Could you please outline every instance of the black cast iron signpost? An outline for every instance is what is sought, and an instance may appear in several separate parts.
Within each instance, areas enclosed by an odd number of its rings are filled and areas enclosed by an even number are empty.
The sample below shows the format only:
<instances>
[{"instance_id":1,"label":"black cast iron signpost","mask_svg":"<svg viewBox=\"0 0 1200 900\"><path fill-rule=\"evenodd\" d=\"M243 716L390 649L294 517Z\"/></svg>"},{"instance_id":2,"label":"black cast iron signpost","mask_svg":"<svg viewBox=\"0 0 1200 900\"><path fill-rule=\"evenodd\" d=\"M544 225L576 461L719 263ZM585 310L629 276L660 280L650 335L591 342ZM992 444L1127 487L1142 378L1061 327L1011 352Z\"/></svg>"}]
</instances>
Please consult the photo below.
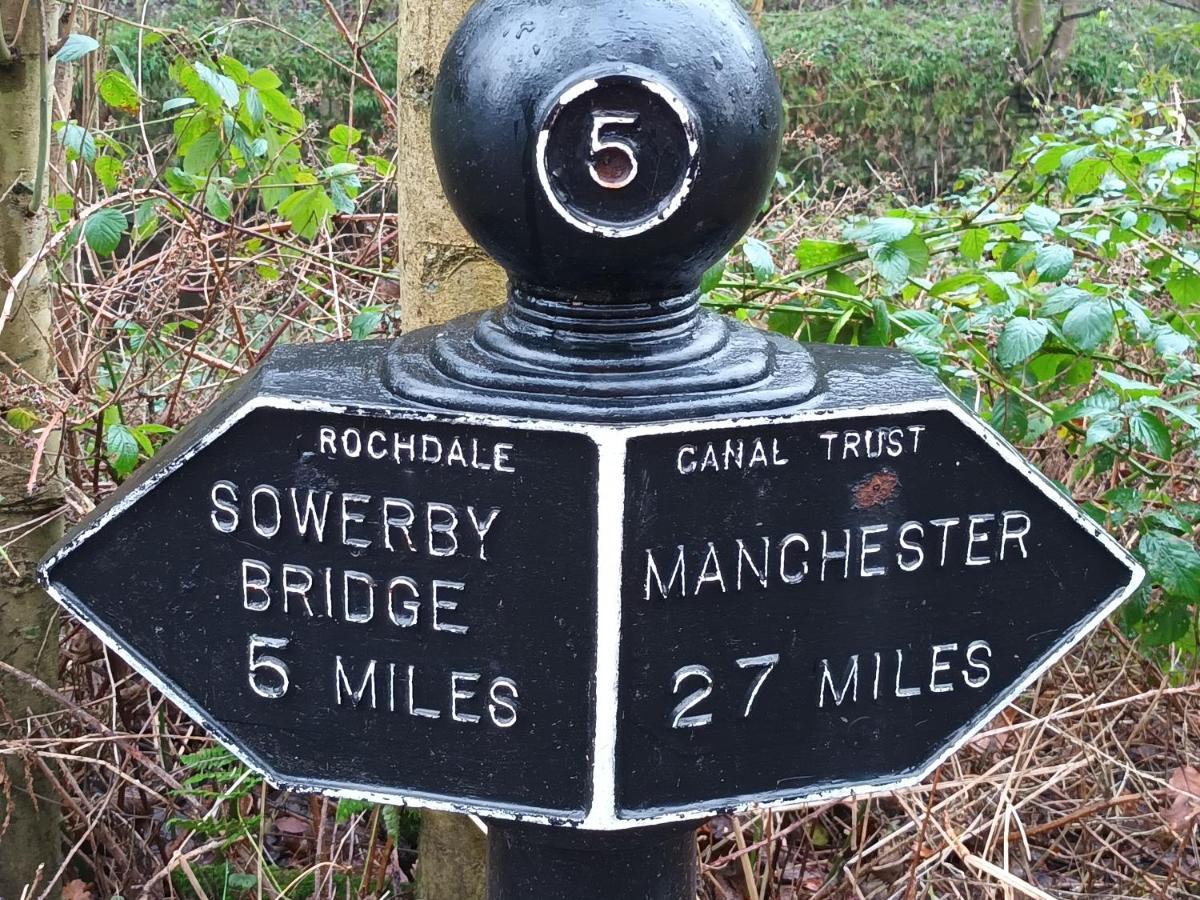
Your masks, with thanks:
<instances>
[{"instance_id":1,"label":"black cast iron signpost","mask_svg":"<svg viewBox=\"0 0 1200 900\"><path fill-rule=\"evenodd\" d=\"M492 897L694 897L691 821L715 811L894 787L919 780L1132 591L1141 575L1131 558L913 360L899 352L797 344L698 310L697 281L750 223L772 178L779 140L779 97L771 65L743 14L728 0L660 2L482 0L450 43L433 99L433 140L446 193L469 230L512 276L507 306L392 342L280 348L73 532L42 567L50 592L186 711L273 782L297 789L475 812L492 818Z\"/></svg>"}]
</instances>

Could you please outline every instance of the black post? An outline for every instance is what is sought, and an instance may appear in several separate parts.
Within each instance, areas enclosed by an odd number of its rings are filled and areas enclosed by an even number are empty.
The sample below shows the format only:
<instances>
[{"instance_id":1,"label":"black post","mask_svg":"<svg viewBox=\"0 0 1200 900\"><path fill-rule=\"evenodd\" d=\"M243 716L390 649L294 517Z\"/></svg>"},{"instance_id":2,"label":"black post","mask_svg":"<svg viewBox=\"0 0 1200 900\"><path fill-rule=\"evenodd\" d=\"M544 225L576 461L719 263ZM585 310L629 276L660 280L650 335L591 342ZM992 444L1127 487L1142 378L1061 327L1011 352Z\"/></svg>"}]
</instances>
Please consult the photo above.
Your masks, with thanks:
<instances>
[{"instance_id":1,"label":"black post","mask_svg":"<svg viewBox=\"0 0 1200 900\"><path fill-rule=\"evenodd\" d=\"M488 900L689 900L695 900L697 887L695 823L682 823L611 832L594 832L491 820L489 824Z\"/></svg>"}]
</instances>

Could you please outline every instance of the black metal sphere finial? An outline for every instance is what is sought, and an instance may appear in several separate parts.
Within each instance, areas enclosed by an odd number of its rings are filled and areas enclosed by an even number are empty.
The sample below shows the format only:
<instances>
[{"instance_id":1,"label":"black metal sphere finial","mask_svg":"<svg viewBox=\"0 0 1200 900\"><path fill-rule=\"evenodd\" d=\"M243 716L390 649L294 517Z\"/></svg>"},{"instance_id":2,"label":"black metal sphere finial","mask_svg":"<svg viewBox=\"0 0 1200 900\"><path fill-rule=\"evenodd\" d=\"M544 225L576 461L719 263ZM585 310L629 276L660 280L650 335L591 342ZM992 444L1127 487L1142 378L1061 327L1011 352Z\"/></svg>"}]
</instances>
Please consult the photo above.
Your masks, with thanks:
<instances>
[{"instance_id":1,"label":"black metal sphere finial","mask_svg":"<svg viewBox=\"0 0 1200 900\"><path fill-rule=\"evenodd\" d=\"M772 182L780 141L780 94L771 63L739 4L730 0L479 0L467 15L447 47L432 99L432 141L439 174L451 206L476 241L509 272L514 289L541 297L615 303L661 299L694 291L703 272L723 255L750 224Z\"/></svg>"},{"instance_id":2,"label":"black metal sphere finial","mask_svg":"<svg viewBox=\"0 0 1200 900\"><path fill-rule=\"evenodd\" d=\"M744 234L769 191L779 153L781 100L772 64L737 0L477 0L449 42L432 97L432 147L445 194L469 234L509 272L509 298L502 307L402 337L389 356L384 378L399 396L441 407L595 421L637 421L790 408L818 388L810 354L801 345L699 309L700 277Z\"/></svg>"}]
</instances>

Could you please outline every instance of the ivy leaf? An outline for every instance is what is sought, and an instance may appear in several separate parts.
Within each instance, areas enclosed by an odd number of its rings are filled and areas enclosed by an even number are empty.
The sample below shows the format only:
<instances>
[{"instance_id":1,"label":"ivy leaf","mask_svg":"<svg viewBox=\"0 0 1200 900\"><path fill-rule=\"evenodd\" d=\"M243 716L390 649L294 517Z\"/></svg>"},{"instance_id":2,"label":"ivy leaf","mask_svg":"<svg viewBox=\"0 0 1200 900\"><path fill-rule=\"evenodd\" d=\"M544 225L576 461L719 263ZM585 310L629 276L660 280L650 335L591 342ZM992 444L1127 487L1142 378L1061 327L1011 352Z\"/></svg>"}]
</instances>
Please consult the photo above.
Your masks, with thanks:
<instances>
[{"instance_id":1,"label":"ivy leaf","mask_svg":"<svg viewBox=\"0 0 1200 900\"><path fill-rule=\"evenodd\" d=\"M119 422L114 422L105 428L105 449L114 471L118 477L123 478L131 473L137 464L139 452L138 442L128 427Z\"/></svg>"},{"instance_id":2,"label":"ivy leaf","mask_svg":"<svg viewBox=\"0 0 1200 900\"><path fill-rule=\"evenodd\" d=\"M125 73L118 70L108 70L101 75L98 81L97 87L100 97L112 108L134 115L138 113L140 106L140 100L135 83Z\"/></svg>"},{"instance_id":3,"label":"ivy leaf","mask_svg":"<svg viewBox=\"0 0 1200 900\"><path fill-rule=\"evenodd\" d=\"M92 213L84 222L82 228L82 236L90 248L100 256L109 256L117 250L121 237L128 231L128 222L124 213L112 207L104 207Z\"/></svg>"},{"instance_id":4,"label":"ivy leaf","mask_svg":"<svg viewBox=\"0 0 1200 900\"><path fill-rule=\"evenodd\" d=\"M1044 343L1048 334L1048 326L1041 320L1023 317L1016 317L1007 322L997 344L997 360L1002 366L1011 367L1022 363L1035 353Z\"/></svg>"},{"instance_id":5,"label":"ivy leaf","mask_svg":"<svg viewBox=\"0 0 1200 900\"><path fill-rule=\"evenodd\" d=\"M1149 411L1144 410L1129 418L1130 434L1134 441L1156 457L1170 460L1172 452L1172 442L1169 430L1165 424Z\"/></svg>"},{"instance_id":6,"label":"ivy leaf","mask_svg":"<svg viewBox=\"0 0 1200 900\"><path fill-rule=\"evenodd\" d=\"M1136 550L1145 563L1150 580L1162 586L1166 592L1194 603L1200 600L1200 554L1191 542L1162 531L1151 531L1142 537Z\"/></svg>"},{"instance_id":7,"label":"ivy leaf","mask_svg":"<svg viewBox=\"0 0 1200 900\"><path fill-rule=\"evenodd\" d=\"M1061 218L1057 212L1037 204L1030 204L1023 213L1023 221L1028 228L1040 234L1051 234L1058 225Z\"/></svg>"},{"instance_id":8,"label":"ivy leaf","mask_svg":"<svg viewBox=\"0 0 1200 900\"><path fill-rule=\"evenodd\" d=\"M99 43L93 38L87 35L76 33L70 33L54 57L55 61L62 63L67 63L76 61L98 49Z\"/></svg>"},{"instance_id":9,"label":"ivy leaf","mask_svg":"<svg viewBox=\"0 0 1200 900\"><path fill-rule=\"evenodd\" d=\"M1056 244L1044 244L1039 247L1035 254L1034 267L1038 274L1040 282L1057 282L1062 280L1070 271L1074 261L1073 251L1068 247Z\"/></svg>"},{"instance_id":10,"label":"ivy leaf","mask_svg":"<svg viewBox=\"0 0 1200 900\"><path fill-rule=\"evenodd\" d=\"M743 247L743 252L757 278L761 280L767 280L775 274L775 266L770 249L765 243L754 238L746 238Z\"/></svg>"},{"instance_id":11,"label":"ivy leaf","mask_svg":"<svg viewBox=\"0 0 1200 900\"><path fill-rule=\"evenodd\" d=\"M1063 333L1073 343L1084 351L1095 349L1111 335L1114 324L1114 316L1111 306L1105 299L1093 298L1074 307L1067 316L1063 324Z\"/></svg>"},{"instance_id":12,"label":"ivy leaf","mask_svg":"<svg viewBox=\"0 0 1200 900\"><path fill-rule=\"evenodd\" d=\"M1110 168L1110 164L1107 160L1090 157L1082 159L1071 166L1067 179L1067 188L1070 193L1077 196L1092 194L1097 190Z\"/></svg>"},{"instance_id":13,"label":"ivy leaf","mask_svg":"<svg viewBox=\"0 0 1200 900\"><path fill-rule=\"evenodd\" d=\"M795 248L794 255L801 269L815 268L839 261L858 253L856 246L850 243L811 239L804 239L799 242Z\"/></svg>"},{"instance_id":14,"label":"ivy leaf","mask_svg":"<svg viewBox=\"0 0 1200 900\"><path fill-rule=\"evenodd\" d=\"M870 244L885 243L893 243L906 237L914 230L915 222L911 219L900 217L879 217L863 225L848 227L844 232L846 239Z\"/></svg>"}]
</instances>

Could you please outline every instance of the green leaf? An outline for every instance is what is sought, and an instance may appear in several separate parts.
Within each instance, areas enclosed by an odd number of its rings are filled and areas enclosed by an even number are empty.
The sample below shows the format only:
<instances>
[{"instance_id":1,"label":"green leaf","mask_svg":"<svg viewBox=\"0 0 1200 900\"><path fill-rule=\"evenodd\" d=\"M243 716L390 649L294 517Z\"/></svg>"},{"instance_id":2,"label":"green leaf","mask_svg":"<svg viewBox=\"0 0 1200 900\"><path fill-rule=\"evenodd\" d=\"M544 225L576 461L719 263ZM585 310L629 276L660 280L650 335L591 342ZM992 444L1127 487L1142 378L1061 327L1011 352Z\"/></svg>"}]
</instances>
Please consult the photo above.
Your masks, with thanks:
<instances>
[{"instance_id":1,"label":"green leaf","mask_svg":"<svg viewBox=\"0 0 1200 900\"><path fill-rule=\"evenodd\" d=\"M1067 179L1067 188L1070 193L1077 196L1092 194L1097 190L1110 168L1110 164L1107 160L1090 157L1082 159L1071 167Z\"/></svg>"},{"instance_id":2,"label":"green leaf","mask_svg":"<svg viewBox=\"0 0 1200 900\"><path fill-rule=\"evenodd\" d=\"M1061 217L1057 212L1036 204L1030 204L1023 213L1023 221L1028 228L1040 234L1051 234L1059 224Z\"/></svg>"},{"instance_id":3,"label":"green leaf","mask_svg":"<svg viewBox=\"0 0 1200 900\"><path fill-rule=\"evenodd\" d=\"M775 274L775 266L770 249L766 244L756 238L746 238L743 247L743 252L757 278L761 280L767 280Z\"/></svg>"},{"instance_id":4,"label":"green leaf","mask_svg":"<svg viewBox=\"0 0 1200 900\"><path fill-rule=\"evenodd\" d=\"M108 70L101 75L98 81L97 88L101 98L111 107L133 115L138 113L140 106L140 99L135 84L125 73L118 70Z\"/></svg>"},{"instance_id":5,"label":"green leaf","mask_svg":"<svg viewBox=\"0 0 1200 900\"><path fill-rule=\"evenodd\" d=\"M117 476L123 478L132 472L137 464L139 453L139 448L137 440L128 428L120 422L114 422L105 429L105 450Z\"/></svg>"},{"instance_id":6,"label":"green leaf","mask_svg":"<svg viewBox=\"0 0 1200 900\"><path fill-rule=\"evenodd\" d=\"M337 801L335 819L337 823L343 824L349 821L353 816L367 811L372 808L373 804L368 801L343 798Z\"/></svg>"},{"instance_id":7,"label":"green leaf","mask_svg":"<svg viewBox=\"0 0 1200 900\"><path fill-rule=\"evenodd\" d=\"M295 191L280 203L278 208L279 214L289 221L294 232L302 237L311 239L329 220L336 210L334 204L324 189L319 186L315 186Z\"/></svg>"},{"instance_id":8,"label":"green leaf","mask_svg":"<svg viewBox=\"0 0 1200 900\"><path fill-rule=\"evenodd\" d=\"M1075 148L1070 144L1058 144L1044 148L1034 160L1034 171L1040 175L1049 175L1059 168L1065 155Z\"/></svg>"},{"instance_id":9,"label":"green leaf","mask_svg":"<svg viewBox=\"0 0 1200 900\"><path fill-rule=\"evenodd\" d=\"M1040 282L1057 282L1062 280L1070 271L1074 261L1074 252L1068 247L1056 244L1044 244L1035 252L1034 267L1038 273Z\"/></svg>"},{"instance_id":10,"label":"green leaf","mask_svg":"<svg viewBox=\"0 0 1200 900\"><path fill-rule=\"evenodd\" d=\"M177 97L168 100L162 103L161 110L164 113L168 113L178 109L195 105L196 101L193 97Z\"/></svg>"},{"instance_id":11,"label":"green leaf","mask_svg":"<svg viewBox=\"0 0 1200 900\"><path fill-rule=\"evenodd\" d=\"M795 248L794 255L801 269L808 269L820 267L855 255L859 252L854 244L842 242L812 239L804 239L799 242Z\"/></svg>"},{"instance_id":12,"label":"green leaf","mask_svg":"<svg viewBox=\"0 0 1200 900\"><path fill-rule=\"evenodd\" d=\"M895 341L895 346L911 354L924 364L931 367L936 367L940 362L943 348L942 344L931 339L921 332L914 332L903 335Z\"/></svg>"},{"instance_id":13,"label":"green leaf","mask_svg":"<svg viewBox=\"0 0 1200 900\"><path fill-rule=\"evenodd\" d=\"M899 249L907 256L909 261L908 276L917 276L925 272L928 267L929 257L929 250L925 240L919 233L913 233L892 244Z\"/></svg>"},{"instance_id":14,"label":"green leaf","mask_svg":"<svg viewBox=\"0 0 1200 900\"><path fill-rule=\"evenodd\" d=\"M725 269L725 260L721 259L707 270L706 270L700 281L699 292L702 294L707 294L719 285L724 275Z\"/></svg>"},{"instance_id":15,"label":"green leaf","mask_svg":"<svg viewBox=\"0 0 1200 900\"><path fill-rule=\"evenodd\" d=\"M1168 645L1185 636L1191 628L1191 618L1187 605L1183 603L1166 601L1158 604L1146 615L1141 626L1142 640L1145 645L1151 647Z\"/></svg>"},{"instance_id":16,"label":"green leaf","mask_svg":"<svg viewBox=\"0 0 1200 900\"><path fill-rule=\"evenodd\" d=\"M828 272L826 276L826 288L837 293L858 298L862 294L854 279L839 269L835 269Z\"/></svg>"},{"instance_id":17,"label":"green leaf","mask_svg":"<svg viewBox=\"0 0 1200 900\"><path fill-rule=\"evenodd\" d=\"M916 223L911 219L900 217L881 217L859 226L848 227L844 233L847 239L869 244L888 243L898 241L912 233Z\"/></svg>"},{"instance_id":18,"label":"green leaf","mask_svg":"<svg viewBox=\"0 0 1200 900\"><path fill-rule=\"evenodd\" d=\"M1115 132L1119 125L1118 120L1110 116L1103 116L1092 123L1092 131L1097 135L1103 137L1108 136Z\"/></svg>"},{"instance_id":19,"label":"green leaf","mask_svg":"<svg viewBox=\"0 0 1200 900\"><path fill-rule=\"evenodd\" d=\"M1180 305L1189 306L1200 303L1200 274L1189 270L1178 273L1166 282L1166 288L1173 300Z\"/></svg>"},{"instance_id":20,"label":"green leaf","mask_svg":"<svg viewBox=\"0 0 1200 900\"><path fill-rule=\"evenodd\" d=\"M12 407L5 412L4 416L7 423L12 427L22 432L26 432L31 430L37 425L39 421L35 413L22 407Z\"/></svg>"},{"instance_id":21,"label":"green leaf","mask_svg":"<svg viewBox=\"0 0 1200 900\"><path fill-rule=\"evenodd\" d=\"M233 79L212 69L200 62L192 62L193 67L201 80L213 90L224 104L231 109L236 108L239 98L239 90Z\"/></svg>"},{"instance_id":22,"label":"green leaf","mask_svg":"<svg viewBox=\"0 0 1200 900\"><path fill-rule=\"evenodd\" d=\"M365 308L352 318L350 328L352 340L360 341L370 338L378 328L383 319L383 312L377 308Z\"/></svg>"},{"instance_id":23,"label":"green leaf","mask_svg":"<svg viewBox=\"0 0 1200 900\"><path fill-rule=\"evenodd\" d=\"M231 201L229 196L221 187L218 179L212 179L205 187L205 206L209 213L222 222L228 221L231 215Z\"/></svg>"},{"instance_id":24,"label":"green leaf","mask_svg":"<svg viewBox=\"0 0 1200 900\"><path fill-rule=\"evenodd\" d=\"M182 169L189 175L203 176L211 171L223 148L220 134L214 129L202 133L197 139L193 141L184 154L182 162Z\"/></svg>"},{"instance_id":25,"label":"green leaf","mask_svg":"<svg viewBox=\"0 0 1200 900\"><path fill-rule=\"evenodd\" d=\"M1007 322L997 344L997 360L1002 366L1011 367L1022 363L1035 353L1044 343L1048 334L1048 326L1040 320L1022 317L1015 317Z\"/></svg>"},{"instance_id":26,"label":"green leaf","mask_svg":"<svg viewBox=\"0 0 1200 900\"><path fill-rule=\"evenodd\" d=\"M1200 430L1200 418L1188 411L1171 402L1156 396L1148 396L1141 399L1142 405L1161 409L1179 420L1194 429Z\"/></svg>"},{"instance_id":27,"label":"green leaf","mask_svg":"<svg viewBox=\"0 0 1200 900\"><path fill-rule=\"evenodd\" d=\"M329 137L330 141L335 144L346 147L350 147L355 145L361 140L362 136L361 131L345 124L337 124L330 130Z\"/></svg>"},{"instance_id":28,"label":"green leaf","mask_svg":"<svg viewBox=\"0 0 1200 900\"><path fill-rule=\"evenodd\" d=\"M1023 403L1015 394L1005 393L996 399L991 408L990 419L992 426L1002 433L1006 438L1012 441L1019 441L1023 440L1028 430L1028 417Z\"/></svg>"},{"instance_id":29,"label":"green leaf","mask_svg":"<svg viewBox=\"0 0 1200 900\"><path fill-rule=\"evenodd\" d=\"M1192 346L1191 340L1185 335L1177 331L1169 325L1161 324L1155 327L1153 334L1154 344L1156 351L1165 356L1176 356L1187 352Z\"/></svg>"},{"instance_id":30,"label":"green leaf","mask_svg":"<svg viewBox=\"0 0 1200 900\"><path fill-rule=\"evenodd\" d=\"M250 87L245 91L244 98L246 113L252 124L257 127L263 124L265 117L265 109L259 92L255 87Z\"/></svg>"},{"instance_id":31,"label":"green leaf","mask_svg":"<svg viewBox=\"0 0 1200 900\"><path fill-rule=\"evenodd\" d=\"M94 162L97 154L96 142L91 132L72 121L64 123L58 137L60 144L77 157L88 163Z\"/></svg>"},{"instance_id":32,"label":"green leaf","mask_svg":"<svg viewBox=\"0 0 1200 900\"><path fill-rule=\"evenodd\" d=\"M110 156L104 156L96 159L94 167L97 176L106 190L111 193L116 190L119 177L123 170L123 164L117 158Z\"/></svg>"},{"instance_id":33,"label":"green leaf","mask_svg":"<svg viewBox=\"0 0 1200 900\"><path fill-rule=\"evenodd\" d=\"M892 334L891 320L886 302L880 298L875 298L872 302L872 310L873 314L872 323L868 337L871 344L882 346L886 346L890 343Z\"/></svg>"},{"instance_id":34,"label":"green leaf","mask_svg":"<svg viewBox=\"0 0 1200 900\"><path fill-rule=\"evenodd\" d=\"M1134 441L1153 455L1162 459L1170 460L1172 453L1172 442L1169 430L1165 424L1149 411L1144 410L1129 418L1130 434Z\"/></svg>"},{"instance_id":35,"label":"green leaf","mask_svg":"<svg viewBox=\"0 0 1200 900\"><path fill-rule=\"evenodd\" d=\"M1120 399L1111 391L1104 389L1083 398L1077 402L1056 413L1053 418L1054 425L1078 418L1083 418L1115 412L1120 405Z\"/></svg>"},{"instance_id":36,"label":"green leaf","mask_svg":"<svg viewBox=\"0 0 1200 900\"><path fill-rule=\"evenodd\" d=\"M124 213L114 207L104 207L92 213L83 223L82 232L83 238L91 249L100 256L110 256L117 248L121 238L128 230L128 221Z\"/></svg>"},{"instance_id":37,"label":"green leaf","mask_svg":"<svg viewBox=\"0 0 1200 900\"><path fill-rule=\"evenodd\" d=\"M1085 443L1088 448L1103 443L1120 434L1124 421L1123 417L1118 414L1105 414L1094 416L1087 427Z\"/></svg>"},{"instance_id":38,"label":"green leaf","mask_svg":"<svg viewBox=\"0 0 1200 900\"><path fill-rule=\"evenodd\" d=\"M1070 311L1063 324L1063 334L1074 344L1084 350L1094 350L1111 335L1114 325L1114 315L1110 304L1105 300L1095 298L1079 304Z\"/></svg>"},{"instance_id":39,"label":"green leaf","mask_svg":"<svg viewBox=\"0 0 1200 900\"><path fill-rule=\"evenodd\" d=\"M248 80L249 85L260 91L265 91L274 90L280 87L282 83L281 79L271 70L264 68L260 68L251 73Z\"/></svg>"},{"instance_id":40,"label":"green leaf","mask_svg":"<svg viewBox=\"0 0 1200 900\"><path fill-rule=\"evenodd\" d=\"M1055 315L1072 309L1080 303L1089 300L1094 299L1094 295L1077 287L1059 286L1046 294L1041 306L1041 311L1048 315Z\"/></svg>"},{"instance_id":41,"label":"green leaf","mask_svg":"<svg viewBox=\"0 0 1200 900\"><path fill-rule=\"evenodd\" d=\"M1165 591L1193 603L1200 600L1200 554L1191 542L1162 531L1151 531L1142 537L1136 550L1146 565L1148 575L1151 581L1162 586Z\"/></svg>"},{"instance_id":42,"label":"green leaf","mask_svg":"<svg viewBox=\"0 0 1200 900\"><path fill-rule=\"evenodd\" d=\"M896 244L882 244L873 244L868 252L871 259L877 271L888 283L894 285L902 283L908 276L910 265L910 257Z\"/></svg>"},{"instance_id":43,"label":"green leaf","mask_svg":"<svg viewBox=\"0 0 1200 900\"><path fill-rule=\"evenodd\" d=\"M1161 386L1153 385L1131 379L1112 371L1099 371L1099 377L1128 397L1135 399L1146 396L1161 393Z\"/></svg>"},{"instance_id":44,"label":"green leaf","mask_svg":"<svg viewBox=\"0 0 1200 900\"><path fill-rule=\"evenodd\" d=\"M54 57L55 61L61 63L67 63L76 61L98 49L99 43L93 38L87 35L76 33L70 33Z\"/></svg>"},{"instance_id":45,"label":"green leaf","mask_svg":"<svg viewBox=\"0 0 1200 900\"><path fill-rule=\"evenodd\" d=\"M276 89L265 89L258 85L254 86L258 88L265 111L276 121L296 129L304 127L304 117L291 103L283 93Z\"/></svg>"},{"instance_id":46,"label":"green leaf","mask_svg":"<svg viewBox=\"0 0 1200 900\"><path fill-rule=\"evenodd\" d=\"M963 233L960 243L960 252L965 258L975 261L980 261L990 236L986 228L972 228Z\"/></svg>"}]
</instances>

